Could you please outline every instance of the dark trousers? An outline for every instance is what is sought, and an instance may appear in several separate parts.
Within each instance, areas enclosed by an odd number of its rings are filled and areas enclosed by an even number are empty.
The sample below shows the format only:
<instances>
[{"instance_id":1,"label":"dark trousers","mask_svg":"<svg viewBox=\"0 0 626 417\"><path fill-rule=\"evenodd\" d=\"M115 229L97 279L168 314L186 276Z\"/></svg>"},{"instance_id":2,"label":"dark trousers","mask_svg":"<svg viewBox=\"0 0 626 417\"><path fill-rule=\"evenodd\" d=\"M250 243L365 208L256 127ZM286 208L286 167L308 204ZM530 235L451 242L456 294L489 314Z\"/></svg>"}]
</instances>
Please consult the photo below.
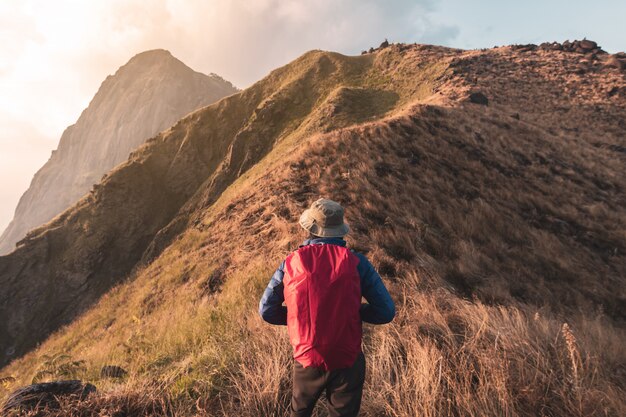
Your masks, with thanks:
<instances>
[{"instance_id":1,"label":"dark trousers","mask_svg":"<svg viewBox=\"0 0 626 417\"><path fill-rule=\"evenodd\" d=\"M294 361L293 378L293 389L291 405L291 417L298 417L311 416L316 403L324 390L328 404L329 417L349 417L357 416L360 407L366 368L364 354L360 353L352 367L328 371L311 367L304 368L299 362Z\"/></svg>"}]
</instances>

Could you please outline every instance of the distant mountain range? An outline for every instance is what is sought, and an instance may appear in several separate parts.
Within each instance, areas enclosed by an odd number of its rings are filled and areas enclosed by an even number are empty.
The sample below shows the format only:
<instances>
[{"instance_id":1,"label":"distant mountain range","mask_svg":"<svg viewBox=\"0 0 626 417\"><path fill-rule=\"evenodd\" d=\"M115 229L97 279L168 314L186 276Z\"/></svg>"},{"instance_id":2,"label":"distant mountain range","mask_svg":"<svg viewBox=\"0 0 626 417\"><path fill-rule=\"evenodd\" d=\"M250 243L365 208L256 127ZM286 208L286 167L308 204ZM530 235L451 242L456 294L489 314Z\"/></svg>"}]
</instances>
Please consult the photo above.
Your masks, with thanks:
<instances>
[{"instance_id":1,"label":"distant mountain range","mask_svg":"<svg viewBox=\"0 0 626 417\"><path fill-rule=\"evenodd\" d=\"M126 160L131 151L190 112L238 91L234 86L217 75L207 75L194 71L165 50L152 50L138 54L104 81L89 105L83 112L75 124L67 128L61 137L58 147L47 162L35 175L28 189L20 199L12 221L0 237L0 255L10 252L29 230L45 223L72 205L95 184L100 182L102 176L116 165Z\"/></svg>"}]
</instances>

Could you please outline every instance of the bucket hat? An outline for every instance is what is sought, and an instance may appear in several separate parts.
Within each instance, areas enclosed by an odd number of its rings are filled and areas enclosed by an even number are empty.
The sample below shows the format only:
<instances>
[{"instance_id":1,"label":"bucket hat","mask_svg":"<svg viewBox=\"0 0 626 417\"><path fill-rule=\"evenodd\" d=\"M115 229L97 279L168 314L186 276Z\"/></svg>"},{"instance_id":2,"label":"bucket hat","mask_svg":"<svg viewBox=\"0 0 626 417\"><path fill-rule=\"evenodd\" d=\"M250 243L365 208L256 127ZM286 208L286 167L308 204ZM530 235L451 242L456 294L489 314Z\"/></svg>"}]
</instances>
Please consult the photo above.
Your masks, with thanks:
<instances>
[{"instance_id":1,"label":"bucket hat","mask_svg":"<svg viewBox=\"0 0 626 417\"><path fill-rule=\"evenodd\" d=\"M328 199L320 198L312 204L310 208L304 211L300 217L299 224L313 235L321 237L341 237L347 234L350 230L347 224L344 223L344 210L340 204L334 201Z\"/></svg>"}]
</instances>

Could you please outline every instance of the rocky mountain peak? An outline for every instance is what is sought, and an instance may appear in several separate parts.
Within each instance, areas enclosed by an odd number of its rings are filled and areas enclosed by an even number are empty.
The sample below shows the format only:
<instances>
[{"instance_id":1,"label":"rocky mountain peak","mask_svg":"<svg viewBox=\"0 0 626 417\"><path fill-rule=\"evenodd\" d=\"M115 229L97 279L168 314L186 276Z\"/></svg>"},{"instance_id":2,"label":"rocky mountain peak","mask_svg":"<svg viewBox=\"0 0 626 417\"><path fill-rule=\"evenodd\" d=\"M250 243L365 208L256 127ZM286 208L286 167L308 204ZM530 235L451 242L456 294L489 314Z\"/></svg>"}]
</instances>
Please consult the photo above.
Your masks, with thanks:
<instances>
[{"instance_id":1,"label":"rocky mountain peak","mask_svg":"<svg viewBox=\"0 0 626 417\"><path fill-rule=\"evenodd\" d=\"M154 49L137 54L104 81L95 96L74 125L67 128L61 137L58 148L43 167L36 173L29 188L21 198L16 209L14 218L0 238L0 255L12 251L16 242L23 238L28 230L43 224L69 207L88 191L109 170L126 159L132 150L188 113L212 103L237 91L233 85L220 77L210 76L194 71L165 49Z\"/></svg>"}]
</instances>

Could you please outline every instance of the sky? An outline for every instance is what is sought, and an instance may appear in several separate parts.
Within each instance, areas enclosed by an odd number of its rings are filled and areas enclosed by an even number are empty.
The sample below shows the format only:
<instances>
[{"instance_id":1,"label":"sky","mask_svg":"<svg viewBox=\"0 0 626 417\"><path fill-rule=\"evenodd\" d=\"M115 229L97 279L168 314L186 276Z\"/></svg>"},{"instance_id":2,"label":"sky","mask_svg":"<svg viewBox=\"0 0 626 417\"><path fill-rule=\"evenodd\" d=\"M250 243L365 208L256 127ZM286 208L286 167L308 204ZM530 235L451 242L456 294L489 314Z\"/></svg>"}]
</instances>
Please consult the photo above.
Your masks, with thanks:
<instances>
[{"instance_id":1,"label":"sky","mask_svg":"<svg viewBox=\"0 0 626 417\"><path fill-rule=\"evenodd\" d=\"M34 174L45 162L56 147L64 129L75 122L108 74L112 74L135 54L148 49L165 48L196 71L218 74L241 88L247 87L276 67L284 65L310 49L334 50L345 54L357 54L387 38L392 42L429 43L469 49L516 43L536 43L587 38L597 41L608 52L624 51L626 47L626 1L620 0L540 0L513 1L508 0L146 0L0 0L0 233L10 221L20 196L27 188Z\"/></svg>"}]
</instances>

